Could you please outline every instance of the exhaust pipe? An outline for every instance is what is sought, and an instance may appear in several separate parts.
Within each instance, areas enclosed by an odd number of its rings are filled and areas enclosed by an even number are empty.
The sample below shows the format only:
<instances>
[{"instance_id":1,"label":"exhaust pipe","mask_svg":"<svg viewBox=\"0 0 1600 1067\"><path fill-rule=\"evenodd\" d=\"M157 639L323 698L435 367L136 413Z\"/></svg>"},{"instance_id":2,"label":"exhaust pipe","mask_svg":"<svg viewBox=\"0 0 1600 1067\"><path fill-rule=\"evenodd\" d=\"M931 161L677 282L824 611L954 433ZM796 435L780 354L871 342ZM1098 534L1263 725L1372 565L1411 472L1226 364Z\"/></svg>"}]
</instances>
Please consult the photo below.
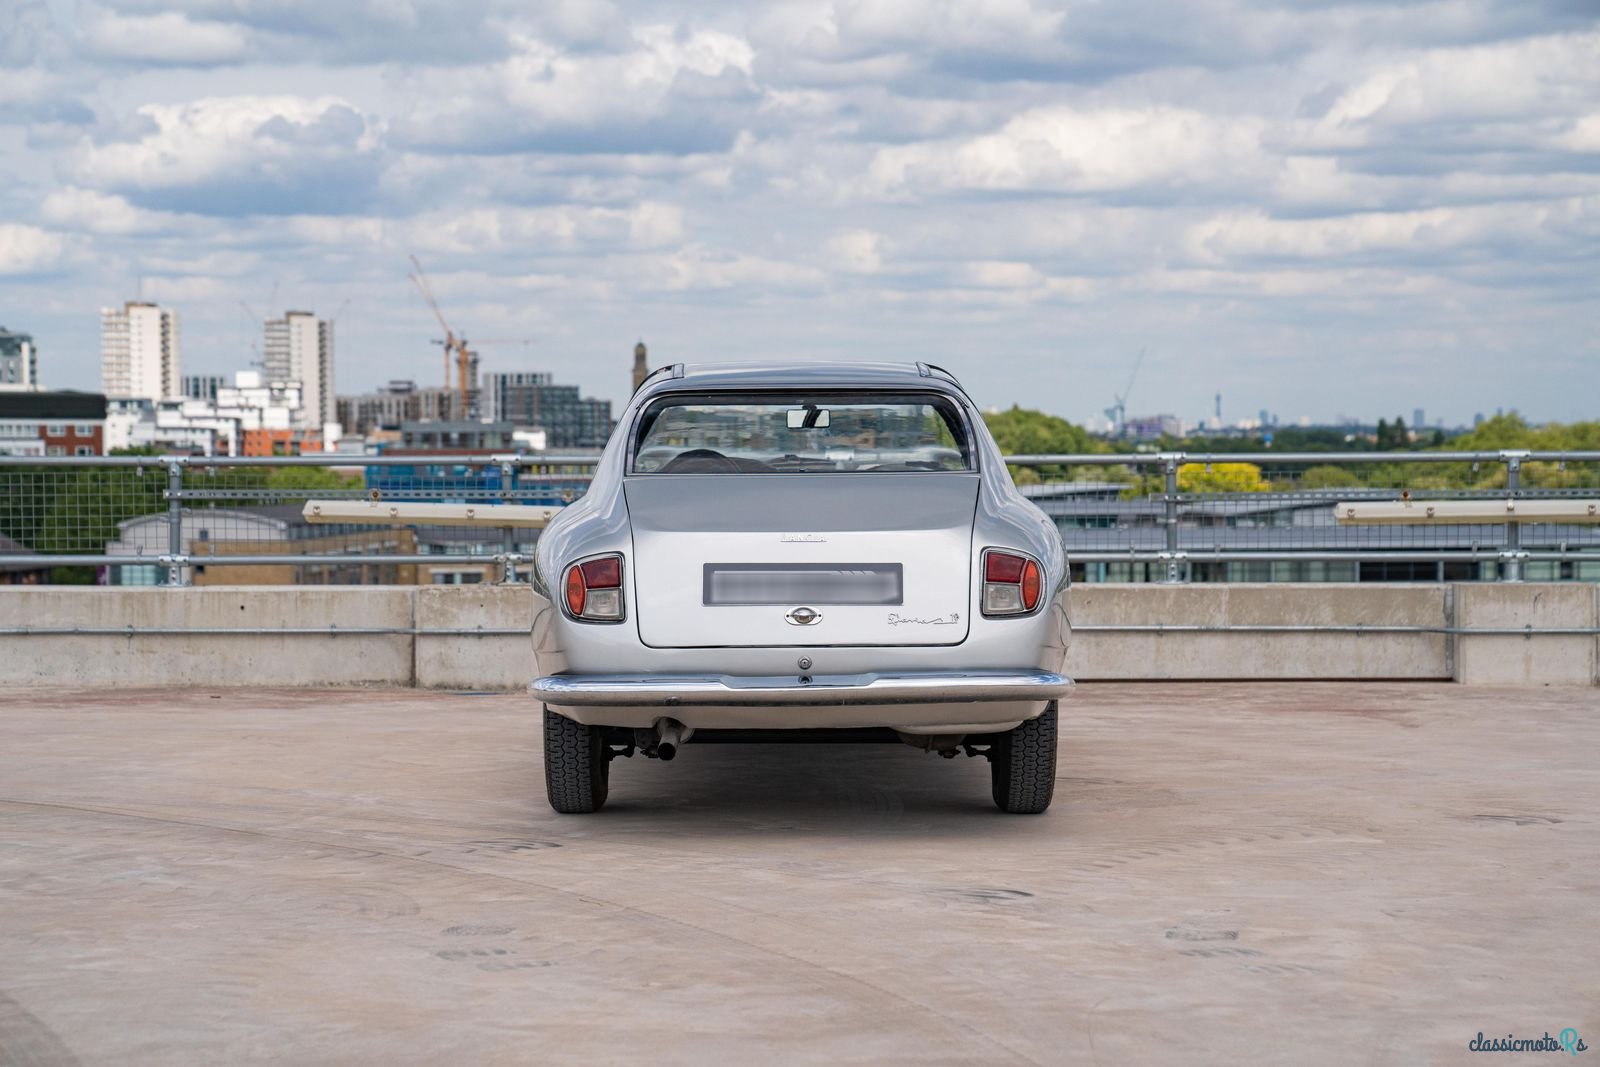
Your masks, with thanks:
<instances>
[{"instance_id":1,"label":"exhaust pipe","mask_svg":"<svg viewBox=\"0 0 1600 1067\"><path fill-rule=\"evenodd\" d=\"M664 761L671 761L675 756L678 748L689 740L694 730L673 718L660 718L654 723L656 738L654 747L656 757Z\"/></svg>"}]
</instances>

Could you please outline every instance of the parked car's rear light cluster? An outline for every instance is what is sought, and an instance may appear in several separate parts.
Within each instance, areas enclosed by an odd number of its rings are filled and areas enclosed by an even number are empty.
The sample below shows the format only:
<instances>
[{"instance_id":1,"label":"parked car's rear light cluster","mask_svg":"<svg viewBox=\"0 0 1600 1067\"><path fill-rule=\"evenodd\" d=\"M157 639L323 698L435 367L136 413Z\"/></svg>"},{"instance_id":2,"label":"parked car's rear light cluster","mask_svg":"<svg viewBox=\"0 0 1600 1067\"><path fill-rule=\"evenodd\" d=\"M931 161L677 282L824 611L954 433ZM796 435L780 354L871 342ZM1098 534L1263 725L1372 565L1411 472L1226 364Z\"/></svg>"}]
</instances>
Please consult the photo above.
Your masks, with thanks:
<instances>
[{"instance_id":1,"label":"parked car's rear light cluster","mask_svg":"<svg viewBox=\"0 0 1600 1067\"><path fill-rule=\"evenodd\" d=\"M1042 575L1040 565L1033 559L1021 555L988 548L983 557L984 576L982 611L985 616L1023 615L1033 612L1038 605L1041 597Z\"/></svg>"},{"instance_id":2,"label":"parked car's rear light cluster","mask_svg":"<svg viewBox=\"0 0 1600 1067\"><path fill-rule=\"evenodd\" d=\"M619 553L588 560L569 566L565 575L564 586L566 607L572 617L589 621L614 622L623 620L622 577L622 558Z\"/></svg>"}]
</instances>

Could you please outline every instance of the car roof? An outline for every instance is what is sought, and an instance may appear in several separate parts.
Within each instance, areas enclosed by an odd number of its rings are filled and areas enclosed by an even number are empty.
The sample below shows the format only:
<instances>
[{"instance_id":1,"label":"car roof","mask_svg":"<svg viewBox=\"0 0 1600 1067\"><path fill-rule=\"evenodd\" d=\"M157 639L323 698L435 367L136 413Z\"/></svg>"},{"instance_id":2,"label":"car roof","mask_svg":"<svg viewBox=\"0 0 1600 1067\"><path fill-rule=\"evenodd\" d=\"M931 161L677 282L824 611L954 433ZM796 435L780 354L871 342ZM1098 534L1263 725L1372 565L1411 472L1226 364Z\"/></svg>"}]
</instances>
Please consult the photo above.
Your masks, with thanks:
<instances>
[{"instance_id":1,"label":"car roof","mask_svg":"<svg viewBox=\"0 0 1600 1067\"><path fill-rule=\"evenodd\" d=\"M681 374L674 373L669 386L674 390L707 388L829 387L887 386L901 388L955 385L955 378L946 372L917 363L873 362L807 362L777 361L683 364Z\"/></svg>"}]
</instances>

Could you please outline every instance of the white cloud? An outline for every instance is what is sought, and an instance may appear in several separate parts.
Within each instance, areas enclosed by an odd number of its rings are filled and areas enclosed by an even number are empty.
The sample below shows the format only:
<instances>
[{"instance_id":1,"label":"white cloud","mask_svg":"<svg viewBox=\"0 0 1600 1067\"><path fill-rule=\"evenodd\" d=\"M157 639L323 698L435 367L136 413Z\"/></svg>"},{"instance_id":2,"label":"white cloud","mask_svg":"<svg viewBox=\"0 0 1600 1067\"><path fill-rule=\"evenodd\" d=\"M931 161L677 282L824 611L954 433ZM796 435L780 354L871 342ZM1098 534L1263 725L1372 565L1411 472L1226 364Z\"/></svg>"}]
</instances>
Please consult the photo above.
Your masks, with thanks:
<instances>
[{"instance_id":1,"label":"white cloud","mask_svg":"<svg viewBox=\"0 0 1600 1067\"><path fill-rule=\"evenodd\" d=\"M1026 289L1038 287L1046 281L1045 275L1029 263L1012 261L978 261L963 265L961 273L964 283L975 287L990 289Z\"/></svg>"},{"instance_id":2,"label":"white cloud","mask_svg":"<svg viewBox=\"0 0 1600 1067\"><path fill-rule=\"evenodd\" d=\"M1324 113L1297 125L1296 137L1303 146L1328 148L1355 147L1377 143L1422 124L1519 123L1536 135L1536 120L1591 112L1600 93L1600 32L1548 36L1462 48L1431 49L1390 60L1368 70L1335 97ZM1484 147L1503 144L1507 131L1496 125L1497 136Z\"/></svg>"},{"instance_id":3,"label":"white cloud","mask_svg":"<svg viewBox=\"0 0 1600 1067\"><path fill-rule=\"evenodd\" d=\"M93 53L106 58L184 65L208 65L240 60L246 57L248 41L245 31L236 25L192 21L185 13L169 11L147 15L124 15L109 11L96 11L89 16L83 34L84 42Z\"/></svg>"},{"instance_id":4,"label":"white cloud","mask_svg":"<svg viewBox=\"0 0 1600 1067\"><path fill-rule=\"evenodd\" d=\"M119 235L147 234L169 229L173 226L176 217L135 207L122 197L77 187L65 187L48 194L40 208L42 218L60 227L100 234Z\"/></svg>"},{"instance_id":5,"label":"white cloud","mask_svg":"<svg viewBox=\"0 0 1600 1067\"><path fill-rule=\"evenodd\" d=\"M885 239L881 233L857 229L836 234L827 241L826 246L830 265L845 272L857 274L874 274L882 270Z\"/></svg>"},{"instance_id":6,"label":"white cloud","mask_svg":"<svg viewBox=\"0 0 1600 1067\"><path fill-rule=\"evenodd\" d=\"M776 4L757 18L753 34L766 45L785 48L805 57L850 61L891 51L928 51L936 49L1007 52L1019 58L1049 46L1068 19L1067 12L1023 0L835 0L831 2L802 2Z\"/></svg>"},{"instance_id":7,"label":"white cloud","mask_svg":"<svg viewBox=\"0 0 1600 1067\"><path fill-rule=\"evenodd\" d=\"M1109 192L1155 186L1170 188L1236 182L1260 172L1268 164L1259 144L1264 123L1257 118L1216 116L1174 107L1081 109L1049 106L1024 112L990 135L878 149L860 189L869 194L896 196L959 191L1063 193Z\"/></svg>"},{"instance_id":8,"label":"white cloud","mask_svg":"<svg viewBox=\"0 0 1600 1067\"><path fill-rule=\"evenodd\" d=\"M672 291L717 290L740 288L755 288L769 293L777 291L816 291L827 283L827 273L813 266L734 251L691 245L676 252L643 261L639 275L645 287Z\"/></svg>"},{"instance_id":9,"label":"white cloud","mask_svg":"<svg viewBox=\"0 0 1600 1067\"><path fill-rule=\"evenodd\" d=\"M1184 247L1195 261L1215 264L1254 259L1302 259L1333 264L1346 257L1380 254L1404 255L1430 253L1491 242L1538 244L1593 231L1600 216L1600 196L1552 202L1467 206L1413 211L1354 214L1328 218L1298 219L1271 218L1259 211L1228 213L1191 226L1184 234Z\"/></svg>"},{"instance_id":10,"label":"white cloud","mask_svg":"<svg viewBox=\"0 0 1600 1067\"><path fill-rule=\"evenodd\" d=\"M319 246L334 246L352 249L377 246L384 243L388 227L382 218L355 216L293 216L273 221L272 229L293 242Z\"/></svg>"},{"instance_id":11,"label":"white cloud","mask_svg":"<svg viewBox=\"0 0 1600 1067\"><path fill-rule=\"evenodd\" d=\"M25 275L45 273L65 266L72 257L73 245L66 236L29 225L0 222L0 275Z\"/></svg>"},{"instance_id":12,"label":"white cloud","mask_svg":"<svg viewBox=\"0 0 1600 1067\"><path fill-rule=\"evenodd\" d=\"M252 275L260 269L262 262L261 254L250 251L220 250L207 252L193 252L177 256L149 256L142 259L140 265L143 271L153 274L217 278L242 278Z\"/></svg>"},{"instance_id":13,"label":"white cloud","mask_svg":"<svg viewBox=\"0 0 1600 1067\"><path fill-rule=\"evenodd\" d=\"M1552 142L1557 148L1576 153L1600 154L1600 109L1574 120L1568 127L1552 137Z\"/></svg>"},{"instance_id":14,"label":"white cloud","mask_svg":"<svg viewBox=\"0 0 1600 1067\"><path fill-rule=\"evenodd\" d=\"M371 195L378 174L381 135L377 124L339 97L236 96L203 98L179 105L147 104L135 112L144 125L131 139L80 143L72 170L77 182L94 189L117 192L144 205L220 214L279 213L357 202Z\"/></svg>"},{"instance_id":15,"label":"white cloud","mask_svg":"<svg viewBox=\"0 0 1600 1067\"><path fill-rule=\"evenodd\" d=\"M86 43L98 56L174 66L273 62L355 64L387 61L436 63L477 62L504 54L508 27L518 20L531 20L573 42L595 39L609 5L571 0L541 3L535 11L515 0L185 0L101 0L83 5L77 17L86 24Z\"/></svg>"},{"instance_id":16,"label":"white cloud","mask_svg":"<svg viewBox=\"0 0 1600 1067\"><path fill-rule=\"evenodd\" d=\"M460 212L430 213L397 225L398 237L406 247L462 255L501 253L532 259L556 253L611 248L640 250L670 245L684 237L683 211L676 206L649 202L625 209L565 205L545 208L483 208Z\"/></svg>"},{"instance_id":17,"label":"white cloud","mask_svg":"<svg viewBox=\"0 0 1600 1067\"><path fill-rule=\"evenodd\" d=\"M410 87L413 105L397 123L397 133L404 143L425 149L478 148L495 152L517 148L578 152L692 151L724 146L735 134L722 113L730 101L752 98L753 50L743 38L713 29L681 34L672 26L656 25L635 28L629 48L620 51L569 52L539 37L521 39L514 56L484 69L418 73Z\"/></svg>"},{"instance_id":18,"label":"white cloud","mask_svg":"<svg viewBox=\"0 0 1600 1067\"><path fill-rule=\"evenodd\" d=\"M201 275L180 275L176 276L157 276L146 278L141 291L147 299L168 303L203 302L233 302L237 290L229 282L219 278Z\"/></svg>"},{"instance_id":19,"label":"white cloud","mask_svg":"<svg viewBox=\"0 0 1600 1067\"><path fill-rule=\"evenodd\" d=\"M1279 269L1275 270L1169 269L1163 268L1127 278L1123 285L1126 291L1207 296L1232 296L1278 298L1325 296L1361 299L1379 298L1396 301L1441 294L1448 286L1439 276L1389 269Z\"/></svg>"}]
</instances>

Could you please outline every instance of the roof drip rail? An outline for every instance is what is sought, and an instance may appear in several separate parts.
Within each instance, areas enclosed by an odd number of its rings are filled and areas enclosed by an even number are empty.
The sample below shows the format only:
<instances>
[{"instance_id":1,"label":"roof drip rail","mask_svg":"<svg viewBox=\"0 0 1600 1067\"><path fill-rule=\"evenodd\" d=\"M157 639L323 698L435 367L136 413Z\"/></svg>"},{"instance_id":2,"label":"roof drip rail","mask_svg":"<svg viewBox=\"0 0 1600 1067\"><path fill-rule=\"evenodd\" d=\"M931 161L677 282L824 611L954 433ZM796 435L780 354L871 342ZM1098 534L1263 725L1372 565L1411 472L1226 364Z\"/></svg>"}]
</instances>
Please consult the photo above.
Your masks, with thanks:
<instances>
[{"instance_id":1,"label":"roof drip rail","mask_svg":"<svg viewBox=\"0 0 1600 1067\"><path fill-rule=\"evenodd\" d=\"M676 363L660 367L650 373L640 384L642 385L663 376L673 379L680 379L684 377L684 363Z\"/></svg>"},{"instance_id":2,"label":"roof drip rail","mask_svg":"<svg viewBox=\"0 0 1600 1067\"><path fill-rule=\"evenodd\" d=\"M915 364L921 377L932 377L936 373L943 376L955 385L960 386L958 379L948 370L940 366L919 361Z\"/></svg>"}]
</instances>

